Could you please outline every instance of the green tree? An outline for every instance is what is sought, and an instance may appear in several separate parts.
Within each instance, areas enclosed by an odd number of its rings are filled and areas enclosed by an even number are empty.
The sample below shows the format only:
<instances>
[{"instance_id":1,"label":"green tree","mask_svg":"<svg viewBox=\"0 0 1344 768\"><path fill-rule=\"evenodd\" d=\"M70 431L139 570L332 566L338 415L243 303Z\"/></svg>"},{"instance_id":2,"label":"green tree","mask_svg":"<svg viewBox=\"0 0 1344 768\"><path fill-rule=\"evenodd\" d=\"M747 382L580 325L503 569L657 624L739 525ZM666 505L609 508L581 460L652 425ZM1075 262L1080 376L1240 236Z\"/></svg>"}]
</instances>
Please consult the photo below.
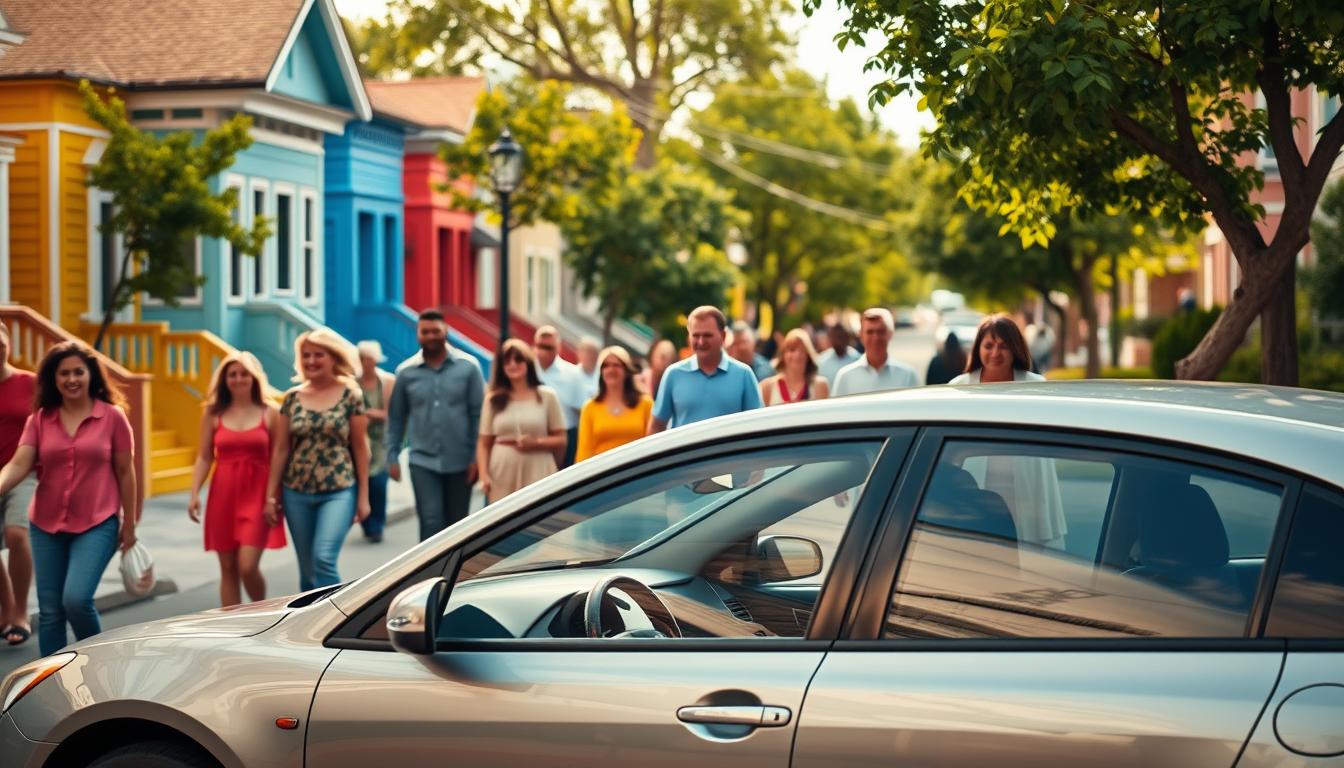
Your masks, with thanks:
<instances>
[{"instance_id":1,"label":"green tree","mask_svg":"<svg viewBox=\"0 0 1344 768\"><path fill-rule=\"evenodd\" d=\"M361 70L368 78L385 79L401 73L414 77L460 75L474 65L481 50L469 25L462 21L446 2L426 5L397 2L390 5L383 19L365 19L357 23L343 19L346 34Z\"/></svg>"},{"instance_id":2,"label":"green tree","mask_svg":"<svg viewBox=\"0 0 1344 768\"><path fill-rule=\"evenodd\" d=\"M1333 184L1325 193L1320 204L1320 215L1312 224L1312 243L1317 262L1310 275L1308 290L1313 307L1322 315L1337 318L1344 318L1344 181Z\"/></svg>"},{"instance_id":3,"label":"green tree","mask_svg":"<svg viewBox=\"0 0 1344 768\"><path fill-rule=\"evenodd\" d=\"M912 87L939 123L926 142L927 150L966 156L962 189L976 202L999 210L1025 236L1042 243L1054 234L1061 212L1122 210L1161 216L1169 226L1197 227L1207 214L1226 238L1241 269L1241 283L1211 331L1176 368L1181 378L1212 379L1259 315L1266 342L1261 362L1265 381L1283 384L1296 382L1297 358L1293 293L1295 256L1308 241L1310 220L1329 171L1344 145L1344 120L1337 116L1317 135L1311 154L1304 157L1296 141L1290 95L1296 88L1339 95L1344 88L1344 53L1338 43L1344 28L1344 7L1332 0L1225 0L1174 4L1156 0L997 0L876 2L840 0L852 12L840 44L858 43L866 31L881 30L889 41L870 63L893 77L873 90L872 98L880 103ZM1273 238L1267 242L1258 224L1265 213L1249 196L1263 183L1262 173L1244 158L1264 145L1273 148L1284 189L1285 209ZM1256 108L1251 93L1262 93L1266 108ZM804 0L810 10L821 0Z\"/></svg>"},{"instance_id":4,"label":"green tree","mask_svg":"<svg viewBox=\"0 0 1344 768\"><path fill-rule=\"evenodd\" d=\"M737 235L748 257L743 269L749 297L781 326L801 319L815 319L834 306L863 306L900 300L913 285L896 223L897 214L913 206L913 193L907 181L915 166L890 135L851 101L827 103L820 82L797 70L761 78L745 88L732 84L718 91L711 106L692 116L690 127L704 138L701 147L681 147L675 152L686 157L698 153L707 172L733 195L733 204L750 218ZM782 90L818 93L818 98L774 98L768 94Z\"/></svg>"},{"instance_id":5,"label":"green tree","mask_svg":"<svg viewBox=\"0 0 1344 768\"><path fill-rule=\"evenodd\" d=\"M1101 368L1097 292L1111 287L1113 266L1120 275L1130 275L1137 269L1161 275L1171 262L1186 263L1193 254L1193 243L1160 228L1157 222L1129 214L1088 218L1056 216L1060 227L1044 246L1011 234L1011 223L1003 216L970 206L959 194L954 172L946 163L928 165L920 181L924 192L907 221L909 241L919 267L942 275L960 289L995 304L1014 307L1030 293L1038 294L1062 323L1065 311L1050 299L1052 291L1061 291L1078 301L1079 311L1088 326L1086 376L1097 377Z\"/></svg>"},{"instance_id":6,"label":"green tree","mask_svg":"<svg viewBox=\"0 0 1344 768\"><path fill-rule=\"evenodd\" d=\"M206 279L195 272L195 260L189 256L195 236L223 238L242 253L252 256L259 254L270 232L268 220L259 216L250 230L244 229L232 216L238 204L237 191L231 188L216 194L210 191L209 180L233 164L236 154L251 145L250 118L240 114L197 137L188 130L160 136L137 129L128 121L124 102L111 91L105 101L87 80L79 83L86 113L111 134L101 158L89 171L88 184L112 194L113 215L100 226L104 234L121 233L126 249L94 345L99 347L116 313L127 306L141 293L175 307L184 287L202 285Z\"/></svg>"},{"instance_id":7,"label":"green tree","mask_svg":"<svg viewBox=\"0 0 1344 768\"><path fill-rule=\"evenodd\" d=\"M694 306L723 299L737 276L722 250L734 217L728 195L701 176L693 175L665 161L650 170L633 169L609 193L582 206L576 215L559 222L567 243L566 259L575 270L583 294L601 301L604 341L610 343L612 325L619 317L635 317L662 331L676 326L678 316Z\"/></svg>"},{"instance_id":8,"label":"green tree","mask_svg":"<svg viewBox=\"0 0 1344 768\"><path fill-rule=\"evenodd\" d=\"M538 80L555 80L596 89L624 105L643 131L638 157L640 167L651 168L668 114L680 107L688 93L746 72L759 72L774 62L788 38L775 22L793 9L790 0L656 0L642 4L580 0L537 0L525 3L505 3L498 0L393 0L386 20L364 28L368 33L357 41L371 75L381 76L436 56L453 62L480 49L504 59Z\"/></svg>"},{"instance_id":9,"label":"green tree","mask_svg":"<svg viewBox=\"0 0 1344 768\"><path fill-rule=\"evenodd\" d=\"M525 152L522 184L511 196L511 228L541 221L562 223L578 214L589 200L600 199L619 183L630 165L639 139L637 130L619 107L604 112L571 108L572 87L564 83L518 78L480 95L472 127L461 144L441 144L440 152L452 181L445 189L453 195L455 207L476 211L489 209L494 205L456 182L473 179L483 189L489 190L489 160L487 152L506 125Z\"/></svg>"}]
</instances>

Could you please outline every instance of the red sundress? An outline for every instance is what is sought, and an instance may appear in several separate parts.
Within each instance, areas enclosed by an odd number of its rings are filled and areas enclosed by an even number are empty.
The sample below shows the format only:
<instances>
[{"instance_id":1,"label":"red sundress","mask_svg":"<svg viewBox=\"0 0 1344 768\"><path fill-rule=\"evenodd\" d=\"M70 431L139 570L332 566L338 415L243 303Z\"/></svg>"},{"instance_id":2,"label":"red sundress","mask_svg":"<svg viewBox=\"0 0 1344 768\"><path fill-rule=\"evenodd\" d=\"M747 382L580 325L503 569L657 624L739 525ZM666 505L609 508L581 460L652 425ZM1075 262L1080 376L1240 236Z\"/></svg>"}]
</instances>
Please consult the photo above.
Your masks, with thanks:
<instances>
[{"instance_id":1,"label":"red sundress","mask_svg":"<svg viewBox=\"0 0 1344 768\"><path fill-rule=\"evenodd\" d=\"M210 484L205 516L204 542L206 551L231 551L245 545L263 548L281 548L287 545L283 521L274 526L267 525L264 508L270 456L270 436L263 417L262 422L251 429L240 431L227 429L217 417L214 434L215 472Z\"/></svg>"}]
</instances>

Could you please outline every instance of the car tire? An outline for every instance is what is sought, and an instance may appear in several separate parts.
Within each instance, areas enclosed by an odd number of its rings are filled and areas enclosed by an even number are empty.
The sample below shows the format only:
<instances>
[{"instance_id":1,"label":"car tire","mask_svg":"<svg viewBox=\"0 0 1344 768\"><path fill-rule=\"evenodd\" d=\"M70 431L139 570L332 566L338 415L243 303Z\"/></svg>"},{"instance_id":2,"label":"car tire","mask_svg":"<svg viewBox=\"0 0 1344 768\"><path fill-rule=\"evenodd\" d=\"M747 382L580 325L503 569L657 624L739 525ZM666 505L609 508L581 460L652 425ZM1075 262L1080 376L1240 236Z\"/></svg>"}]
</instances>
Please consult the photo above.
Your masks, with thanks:
<instances>
[{"instance_id":1,"label":"car tire","mask_svg":"<svg viewBox=\"0 0 1344 768\"><path fill-rule=\"evenodd\" d=\"M218 763L199 748L172 741L153 741L126 745L106 754L90 763L88 768L217 768Z\"/></svg>"}]
</instances>

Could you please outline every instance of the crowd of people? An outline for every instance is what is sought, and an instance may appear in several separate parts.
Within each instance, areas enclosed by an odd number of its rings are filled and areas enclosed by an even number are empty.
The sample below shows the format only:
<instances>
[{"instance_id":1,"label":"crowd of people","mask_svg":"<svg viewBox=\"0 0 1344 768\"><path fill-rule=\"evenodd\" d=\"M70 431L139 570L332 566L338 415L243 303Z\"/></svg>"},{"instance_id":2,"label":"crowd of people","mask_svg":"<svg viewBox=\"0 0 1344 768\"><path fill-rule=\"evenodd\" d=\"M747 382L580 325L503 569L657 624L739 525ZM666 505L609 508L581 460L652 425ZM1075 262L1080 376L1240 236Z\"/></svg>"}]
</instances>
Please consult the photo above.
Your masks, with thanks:
<instances>
[{"instance_id":1,"label":"crowd of people","mask_svg":"<svg viewBox=\"0 0 1344 768\"><path fill-rule=\"evenodd\" d=\"M381 542L386 518L388 481L401 482L404 452L422 541L467 516L476 483L488 501L499 500L561 469L660 431L755 408L914 386L920 382L915 370L889 356L894 317L883 307L862 312L858 348L843 325L833 325L820 336L800 327L760 345L750 325L729 322L717 307L702 306L688 313L685 351L666 338L653 344L646 359L636 359L624 348L580 340L577 364L562 360L560 335L553 326L539 327L530 343L509 338L497 352L487 384L476 359L448 345L448 325L435 309L420 313L416 332L420 350L391 374L378 367L387 361L377 340L352 345L324 327L302 334L295 340L293 386L282 394L272 388L258 359L246 351L227 356L213 373L200 422L200 445L186 511L190 520L202 524L204 547L219 557L221 605L263 599L267 589L259 564L264 550L294 546L303 591L339 583L338 556L351 527L359 523L368 542ZM68 626L78 640L101 630L93 592L113 555L134 545L142 491L136 484L131 431L121 395L103 373L97 354L81 342L58 343L47 352L34 375L8 366L9 333L0 323L0 499L9 568L0 568L0 636L13 645L29 639L26 598L35 572L39 607L38 641L43 655L65 646ZM930 366L928 381L960 384L1037 380L1025 339L1012 318L996 314L982 321L968 356L952 336Z\"/></svg>"}]
</instances>

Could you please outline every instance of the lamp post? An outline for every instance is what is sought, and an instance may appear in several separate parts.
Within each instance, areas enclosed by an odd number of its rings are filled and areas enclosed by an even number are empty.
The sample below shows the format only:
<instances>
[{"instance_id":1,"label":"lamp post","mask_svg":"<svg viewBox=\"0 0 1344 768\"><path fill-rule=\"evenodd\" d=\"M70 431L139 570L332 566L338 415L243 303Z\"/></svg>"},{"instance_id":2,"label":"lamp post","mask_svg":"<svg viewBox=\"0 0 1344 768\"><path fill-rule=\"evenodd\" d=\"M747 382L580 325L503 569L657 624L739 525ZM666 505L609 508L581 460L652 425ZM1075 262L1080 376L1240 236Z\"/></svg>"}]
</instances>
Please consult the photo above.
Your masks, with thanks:
<instances>
[{"instance_id":1,"label":"lamp post","mask_svg":"<svg viewBox=\"0 0 1344 768\"><path fill-rule=\"evenodd\" d=\"M499 342L501 348L510 335L509 283L509 240L510 196L517 188L521 178L523 159L523 149L513 138L509 130L505 128L497 140L488 150L491 169L490 173L493 190L500 200L501 226L499 284L500 337Z\"/></svg>"}]
</instances>

